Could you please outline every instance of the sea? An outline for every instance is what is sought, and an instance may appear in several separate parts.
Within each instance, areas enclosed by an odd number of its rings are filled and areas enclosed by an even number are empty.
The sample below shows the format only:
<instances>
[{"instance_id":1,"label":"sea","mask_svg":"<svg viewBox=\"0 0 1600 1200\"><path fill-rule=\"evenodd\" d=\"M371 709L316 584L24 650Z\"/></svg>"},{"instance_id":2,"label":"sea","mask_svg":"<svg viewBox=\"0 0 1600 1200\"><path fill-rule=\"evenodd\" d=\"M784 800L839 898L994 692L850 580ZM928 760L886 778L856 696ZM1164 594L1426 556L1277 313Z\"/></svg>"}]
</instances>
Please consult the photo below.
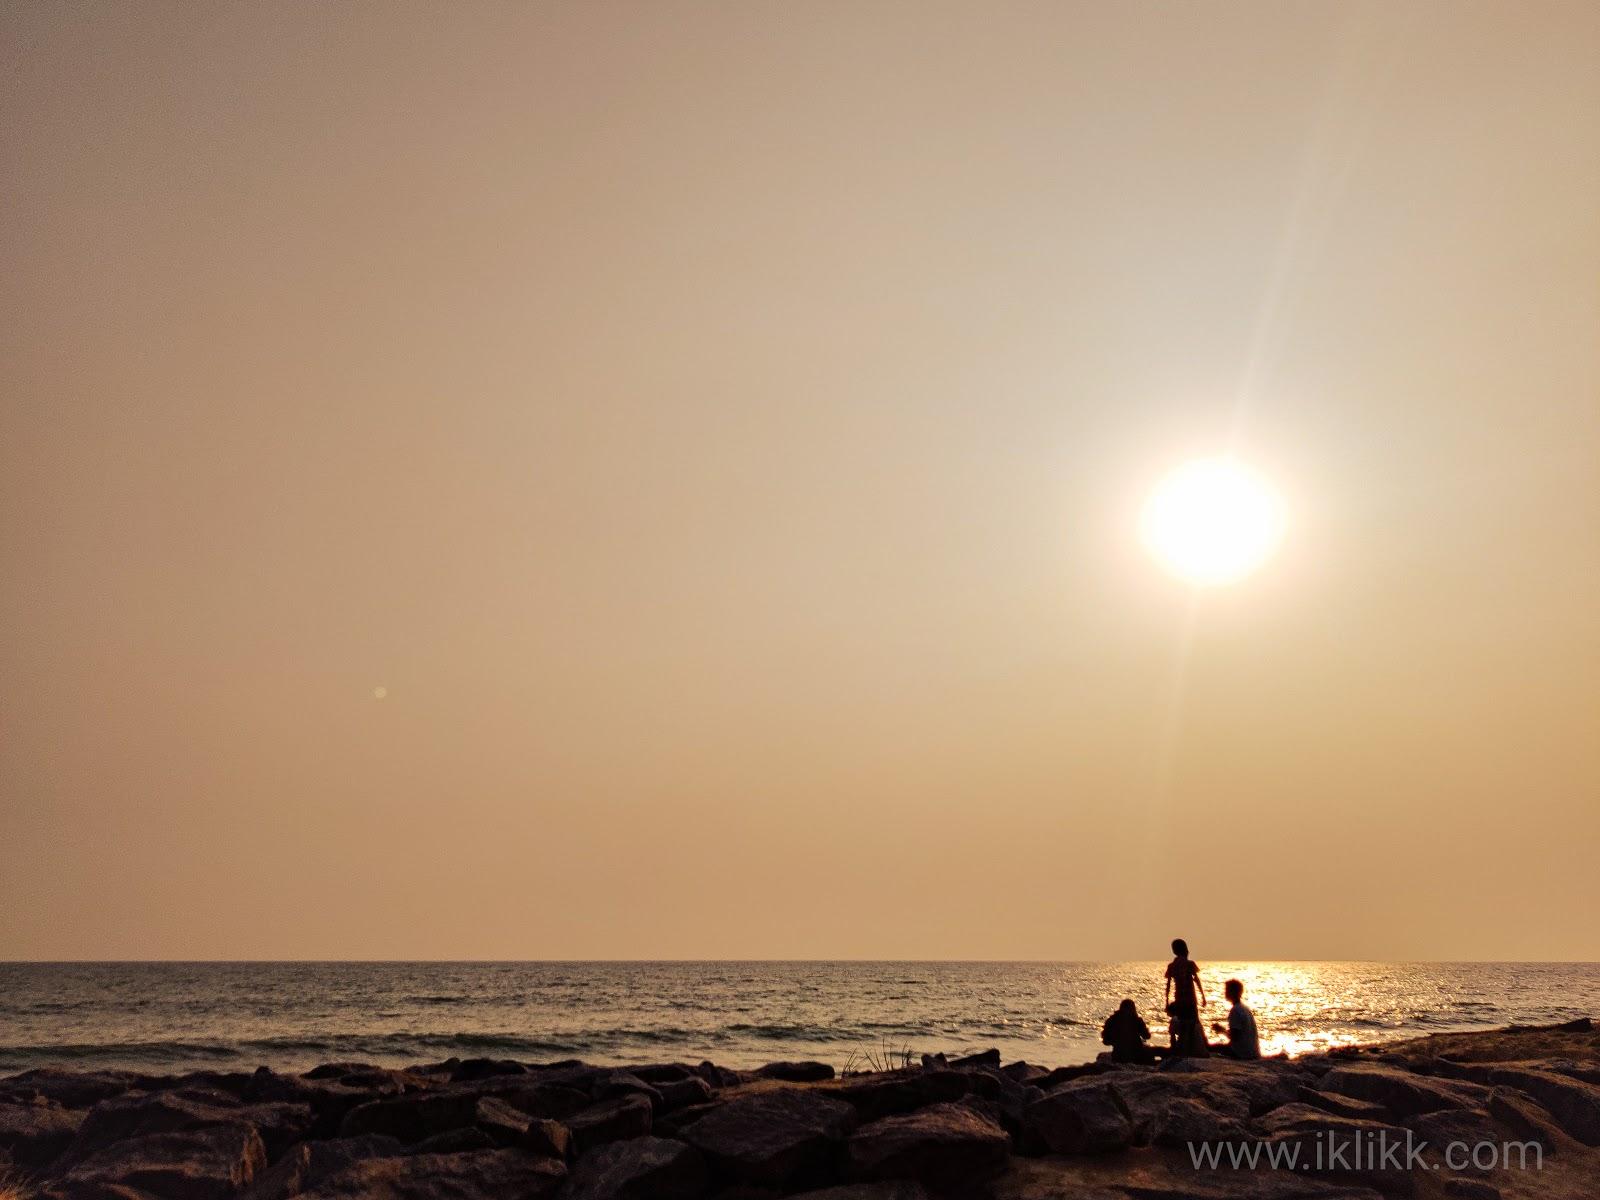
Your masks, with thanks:
<instances>
[{"instance_id":1,"label":"sea","mask_svg":"<svg viewBox=\"0 0 1600 1200\"><path fill-rule=\"evenodd\" d=\"M0 963L0 1075L41 1066L176 1073L190 1070L303 1069L331 1060L407 1065L458 1057L494 1057L536 1062L576 1058L595 1063L700 1062L747 1068L778 1060L820 1060L841 1069L865 1069L934 1052L957 1054L997 1046L1005 1057L1051 1066L1087 1061L1100 1051L1100 1024L1124 997L1132 997L1162 1043L1162 962L540 962L322 962ZM1298 1053L1449 1031L1600 1017L1600 964L1297 962L1201 962L1211 1020L1224 1017L1223 981L1240 978L1261 1030L1264 1051Z\"/></svg>"}]
</instances>

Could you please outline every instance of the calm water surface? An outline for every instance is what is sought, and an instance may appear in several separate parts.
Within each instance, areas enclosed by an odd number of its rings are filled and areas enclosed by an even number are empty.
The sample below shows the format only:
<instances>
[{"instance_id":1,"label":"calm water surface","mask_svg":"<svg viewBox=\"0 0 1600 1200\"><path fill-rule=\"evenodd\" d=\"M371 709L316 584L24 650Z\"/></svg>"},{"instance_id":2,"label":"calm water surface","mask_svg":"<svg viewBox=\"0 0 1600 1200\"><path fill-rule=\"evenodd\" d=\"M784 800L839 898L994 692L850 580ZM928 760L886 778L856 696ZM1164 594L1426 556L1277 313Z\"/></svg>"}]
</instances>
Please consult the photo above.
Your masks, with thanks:
<instances>
[{"instance_id":1,"label":"calm water surface","mask_svg":"<svg viewBox=\"0 0 1600 1200\"><path fill-rule=\"evenodd\" d=\"M1054 1066L1097 1054L1099 1025L1122 997L1133 996L1154 1031L1159 1025L1163 963L783 962L285 963L0 964L0 1072L50 1064L162 1070L306 1067L338 1058L402 1064L460 1055L626 1062L711 1060L748 1067L779 1058L815 1058L841 1066L854 1053L906 1048L918 1053L999 1046L1006 1055ZM1302 962L1202 962L1203 978L1215 998L1206 1019L1222 1019L1221 982L1234 975L1245 981L1267 1052L1297 1051L1441 1031L1600 1016L1600 964L1427 964Z\"/></svg>"}]
</instances>

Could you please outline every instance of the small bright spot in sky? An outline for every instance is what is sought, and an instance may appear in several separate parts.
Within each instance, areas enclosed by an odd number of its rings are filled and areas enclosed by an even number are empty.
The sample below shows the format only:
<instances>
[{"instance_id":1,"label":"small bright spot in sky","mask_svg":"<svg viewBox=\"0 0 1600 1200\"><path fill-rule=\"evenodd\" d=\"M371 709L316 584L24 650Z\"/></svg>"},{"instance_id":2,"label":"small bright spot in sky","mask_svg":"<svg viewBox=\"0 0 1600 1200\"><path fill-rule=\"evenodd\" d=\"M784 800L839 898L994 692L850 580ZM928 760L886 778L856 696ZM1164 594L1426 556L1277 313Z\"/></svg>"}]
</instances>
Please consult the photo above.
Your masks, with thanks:
<instances>
[{"instance_id":1,"label":"small bright spot in sky","mask_svg":"<svg viewBox=\"0 0 1600 1200\"><path fill-rule=\"evenodd\" d=\"M1144 505L1140 525L1141 537L1149 552L1173 575L1196 586L1215 586L1236 582L1255 570L1270 557L1282 540L1286 522L1283 503L1277 492L1251 470L1229 457L1191 460L1161 480Z\"/></svg>"},{"instance_id":2,"label":"small bright spot in sky","mask_svg":"<svg viewBox=\"0 0 1600 1200\"><path fill-rule=\"evenodd\" d=\"M372 688L372 694L375 699L380 701L386 698L388 690L385 686L379 685Z\"/></svg>"}]
</instances>

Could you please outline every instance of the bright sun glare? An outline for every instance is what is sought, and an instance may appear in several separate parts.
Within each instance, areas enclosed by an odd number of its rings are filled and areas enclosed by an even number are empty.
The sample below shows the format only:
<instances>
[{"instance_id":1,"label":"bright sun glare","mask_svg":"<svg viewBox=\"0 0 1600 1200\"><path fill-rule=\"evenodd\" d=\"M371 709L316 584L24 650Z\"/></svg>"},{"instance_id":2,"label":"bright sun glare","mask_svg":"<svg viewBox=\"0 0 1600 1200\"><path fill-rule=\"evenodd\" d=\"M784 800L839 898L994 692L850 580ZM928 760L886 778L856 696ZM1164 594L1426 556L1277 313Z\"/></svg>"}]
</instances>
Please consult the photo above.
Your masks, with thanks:
<instances>
[{"instance_id":1,"label":"bright sun glare","mask_svg":"<svg viewBox=\"0 0 1600 1200\"><path fill-rule=\"evenodd\" d=\"M1177 577L1196 586L1215 586L1235 582L1258 568L1278 548L1286 523L1282 501L1274 489L1254 473L1231 458L1214 458L1191 461L1173 471L1158 484L1143 508L1140 532L1145 546L1164 567Z\"/></svg>"}]
</instances>

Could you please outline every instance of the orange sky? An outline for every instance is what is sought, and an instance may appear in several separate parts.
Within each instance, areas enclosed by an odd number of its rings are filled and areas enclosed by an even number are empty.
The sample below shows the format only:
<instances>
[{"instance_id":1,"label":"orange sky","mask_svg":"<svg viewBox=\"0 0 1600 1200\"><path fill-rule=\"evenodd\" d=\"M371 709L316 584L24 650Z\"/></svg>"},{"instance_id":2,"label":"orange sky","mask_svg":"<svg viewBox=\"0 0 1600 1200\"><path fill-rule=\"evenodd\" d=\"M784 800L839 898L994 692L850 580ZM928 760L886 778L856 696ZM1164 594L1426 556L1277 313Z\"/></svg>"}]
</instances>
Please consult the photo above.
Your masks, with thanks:
<instances>
[{"instance_id":1,"label":"orange sky","mask_svg":"<svg viewBox=\"0 0 1600 1200\"><path fill-rule=\"evenodd\" d=\"M1600 7L1585 3L1385 3L6 5L0 23L0 957L1157 957L1181 933L1202 957L1600 958L1600 71ZM1284 492L1290 534L1261 574L1194 602L1137 545L1138 505L1164 469L1229 440Z\"/></svg>"}]
</instances>

